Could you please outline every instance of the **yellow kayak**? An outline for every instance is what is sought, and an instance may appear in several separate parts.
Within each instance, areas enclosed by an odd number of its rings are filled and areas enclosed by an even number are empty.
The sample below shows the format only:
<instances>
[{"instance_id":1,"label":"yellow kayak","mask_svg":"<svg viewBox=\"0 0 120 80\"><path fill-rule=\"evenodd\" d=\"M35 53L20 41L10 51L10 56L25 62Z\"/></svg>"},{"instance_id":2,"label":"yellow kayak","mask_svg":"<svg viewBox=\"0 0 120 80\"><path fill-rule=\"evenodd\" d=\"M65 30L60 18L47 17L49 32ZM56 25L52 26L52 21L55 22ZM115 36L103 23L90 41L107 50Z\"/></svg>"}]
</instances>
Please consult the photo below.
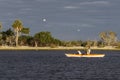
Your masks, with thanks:
<instances>
[{"instance_id":1,"label":"yellow kayak","mask_svg":"<svg viewBox=\"0 0 120 80\"><path fill-rule=\"evenodd\" d=\"M66 57L104 57L106 55L104 54L78 54L68 53L64 55L68 56Z\"/></svg>"}]
</instances>

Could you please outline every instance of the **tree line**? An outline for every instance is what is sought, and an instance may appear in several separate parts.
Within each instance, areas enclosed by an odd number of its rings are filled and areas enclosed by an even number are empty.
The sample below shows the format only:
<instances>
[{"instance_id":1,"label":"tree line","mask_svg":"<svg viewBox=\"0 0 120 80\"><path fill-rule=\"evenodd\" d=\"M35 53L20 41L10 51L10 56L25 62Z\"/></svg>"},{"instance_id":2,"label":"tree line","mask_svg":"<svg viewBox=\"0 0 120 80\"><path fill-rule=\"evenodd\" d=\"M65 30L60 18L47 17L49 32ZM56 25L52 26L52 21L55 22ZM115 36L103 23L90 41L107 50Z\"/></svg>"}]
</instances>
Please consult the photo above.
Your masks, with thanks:
<instances>
[{"instance_id":1,"label":"tree line","mask_svg":"<svg viewBox=\"0 0 120 80\"><path fill-rule=\"evenodd\" d=\"M36 33L32 36L29 35L30 31L30 29L25 27L24 26L22 21L17 19L18 20L15 20L12 24L11 28L7 29L9 30L3 31L2 30L2 23L0 23L0 45L3 46L25 46L40 47L51 46L49 47L65 46L69 47L80 46L84 47L89 46L99 47L110 46L115 46L119 47L120 45L119 41L117 39L117 35L116 33L112 31L108 31L100 32L99 34L100 40L90 40L84 41L80 40L70 41L62 41L53 37L51 34L51 32L47 31L43 31Z\"/></svg>"}]
</instances>

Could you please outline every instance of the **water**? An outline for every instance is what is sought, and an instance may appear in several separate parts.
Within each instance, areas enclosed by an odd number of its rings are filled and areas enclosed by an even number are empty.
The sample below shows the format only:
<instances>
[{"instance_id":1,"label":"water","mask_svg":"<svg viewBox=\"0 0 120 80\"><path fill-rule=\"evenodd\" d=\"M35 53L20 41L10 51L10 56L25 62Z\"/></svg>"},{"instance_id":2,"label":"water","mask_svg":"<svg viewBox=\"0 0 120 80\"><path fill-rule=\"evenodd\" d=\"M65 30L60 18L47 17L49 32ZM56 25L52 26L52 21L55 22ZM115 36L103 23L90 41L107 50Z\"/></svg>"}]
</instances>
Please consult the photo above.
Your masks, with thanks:
<instances>
[{"instance_id":1,"label":"water","mask_svg":"<svg viewBox=\"0 0 120 80\"><path fill-rule=\"evenodd\" d=\"M92 51L95 53L104 53L107 55L103 58L68 58L65 56L65 52L76 52L71 50L65 51L67 50L55 51L51 51L45 50L47 51L0 51L0 80L120 80L120 51Z\"/></svg>"}]
</instances>

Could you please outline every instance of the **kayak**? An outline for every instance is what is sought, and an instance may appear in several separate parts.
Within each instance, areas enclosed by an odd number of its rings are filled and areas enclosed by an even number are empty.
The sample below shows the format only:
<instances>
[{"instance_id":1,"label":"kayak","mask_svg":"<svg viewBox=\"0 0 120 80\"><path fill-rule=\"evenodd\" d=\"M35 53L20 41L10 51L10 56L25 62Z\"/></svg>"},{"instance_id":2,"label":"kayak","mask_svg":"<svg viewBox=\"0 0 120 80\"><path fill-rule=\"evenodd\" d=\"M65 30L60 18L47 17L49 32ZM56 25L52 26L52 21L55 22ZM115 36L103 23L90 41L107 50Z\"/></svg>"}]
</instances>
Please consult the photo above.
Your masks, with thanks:
<instances>
[{"instance_id":1,"label":"kayak","mask_svg":"<svg viewBox=\"0 0 120 80\"><path fill-rule=\"evenodd\" d=\"M104 57L106 55L104 54L77 54L69 53L64 54L68 57Z\"/></svg>"}]
</instances>

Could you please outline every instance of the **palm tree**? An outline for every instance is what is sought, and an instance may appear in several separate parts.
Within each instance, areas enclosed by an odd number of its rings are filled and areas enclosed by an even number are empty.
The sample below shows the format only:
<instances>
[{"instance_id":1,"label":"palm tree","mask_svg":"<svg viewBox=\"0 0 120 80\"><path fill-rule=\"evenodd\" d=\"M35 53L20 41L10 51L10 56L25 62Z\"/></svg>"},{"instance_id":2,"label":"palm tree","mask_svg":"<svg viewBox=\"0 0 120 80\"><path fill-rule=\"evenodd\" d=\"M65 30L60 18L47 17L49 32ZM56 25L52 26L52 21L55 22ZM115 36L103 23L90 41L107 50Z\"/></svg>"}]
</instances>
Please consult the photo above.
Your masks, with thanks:
<instances>
[{"instance_id":1,"label":"palm tree","mask_svg":"<svg viewBox=\"0 0 120 80\"><path fill-rule=\"evenodd\" d=\"M16 46L18 46L18 40L19 34L23 27L22 21L20 20L15 20L12 25L13 28L16 34L15 43L16 41Z\"/></svg>"},{"instance_id":2,"label":"palm tree","mask_svg":"<svg viewBox=\"0 0 120 80\"><path fill-rule=\"evenodd\" d=\"M2 23L0 21L0 33L2 28Z\"/></svg>"},{"instance_id":3,"label":"palm tree","mask_svg":"<svg viewBox=\"0 0 120 80\"><path fill-rule=\"evenodd\" d=\"M2 28L2 23L0 21L0 43L2 43L2 34L1 32Z\"/></svg>"},{"instance_id":4,"label":"palm tree","mask_svg":"<svg viewBox=\"0 0 120 80\"><path fill-rule=\"evenodd\" d=\"M22 28L21 33L25 34L29 34L30 33L30 29L28 28Z\"/></svg>"},{"instance_id":5,"label":"palm tree","mask_svg":"<svg viewBox=\"0 0 120 80\"><path fill-rule=\"evenodd\" d=\"M29 35L30 31L30 29L28 28L22 28L21 33L24 34L24 35L20 36L21 38L20 42L23 43L26 41L28 41L26 40L30 37L25 35L27 35Z\"/></svg>"}]
</instances>

